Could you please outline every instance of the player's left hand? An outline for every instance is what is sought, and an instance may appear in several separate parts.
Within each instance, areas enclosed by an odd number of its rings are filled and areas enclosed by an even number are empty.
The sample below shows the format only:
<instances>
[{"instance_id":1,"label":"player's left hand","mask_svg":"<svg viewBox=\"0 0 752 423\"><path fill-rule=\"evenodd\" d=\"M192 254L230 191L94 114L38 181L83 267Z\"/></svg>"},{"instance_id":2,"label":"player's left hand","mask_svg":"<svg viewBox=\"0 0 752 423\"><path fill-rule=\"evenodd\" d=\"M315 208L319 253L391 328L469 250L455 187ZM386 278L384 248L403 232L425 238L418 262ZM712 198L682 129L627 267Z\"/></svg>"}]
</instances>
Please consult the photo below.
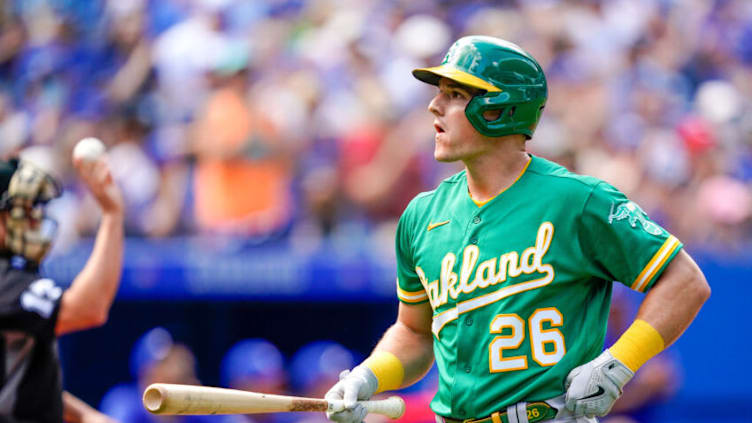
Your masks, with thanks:
<instances>
[{"instance_id":1,"label":"player's left hand","mask_svg":"<svg viewBox=\"0 0 752 423\"><path fill-rule=\"evenodd\" d=\"M598 416L605 416L611 409L617 399L621 396L624 385L634 376L633 372L617 359L606 349L602 354L593 360L572 370L567 377L565 385L566 391L565 403L567 408L577 417L585 416L589 417Z\"/></svg>"}]
</instances>

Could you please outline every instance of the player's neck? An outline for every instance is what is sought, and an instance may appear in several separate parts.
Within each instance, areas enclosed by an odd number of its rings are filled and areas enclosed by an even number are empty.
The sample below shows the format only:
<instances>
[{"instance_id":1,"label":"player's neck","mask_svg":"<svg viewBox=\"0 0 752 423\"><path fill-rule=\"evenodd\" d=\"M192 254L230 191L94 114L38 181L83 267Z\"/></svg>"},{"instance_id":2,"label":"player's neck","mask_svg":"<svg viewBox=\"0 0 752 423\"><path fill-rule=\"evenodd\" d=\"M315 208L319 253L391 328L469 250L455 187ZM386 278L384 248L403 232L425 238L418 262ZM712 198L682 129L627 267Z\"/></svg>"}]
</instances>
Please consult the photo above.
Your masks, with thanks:
<instances>
[{"instance_id":1,"label":"player's neck","mask_svg":"<svg viewBox=\"0 0 752 423\"><path fill-rule=\"evenodd\" d=\"M498 146L481 157L465 162L467 173L468 188L471 196L476 202L483 203L494 197L515 183L531 158L525 150L524 140L522 143L510 142L500 142Z\"/></svg>"}]
</instances>

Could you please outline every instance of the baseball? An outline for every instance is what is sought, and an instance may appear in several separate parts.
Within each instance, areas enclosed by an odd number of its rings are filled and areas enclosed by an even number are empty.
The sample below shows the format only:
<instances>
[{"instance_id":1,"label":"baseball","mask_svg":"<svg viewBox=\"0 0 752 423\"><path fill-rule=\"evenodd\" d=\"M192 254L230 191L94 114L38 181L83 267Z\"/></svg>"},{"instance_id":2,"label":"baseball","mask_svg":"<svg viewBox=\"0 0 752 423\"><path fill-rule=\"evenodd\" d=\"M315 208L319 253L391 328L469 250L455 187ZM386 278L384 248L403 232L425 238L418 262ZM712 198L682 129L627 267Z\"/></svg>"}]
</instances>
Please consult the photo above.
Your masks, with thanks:
<instances>
[{"instance_id":1,"label":"baseball","mask_svg":"<svg viewBox=\"0 0 752 423\"><path fill-rule=\"evenodd\" d=\"M87 162L92 162L98 160L105 152L105 146L98 138L92 137L88 137L80 140L75 146L72 154L74 160L78 159Z\"/></svg>"}]
</instances>

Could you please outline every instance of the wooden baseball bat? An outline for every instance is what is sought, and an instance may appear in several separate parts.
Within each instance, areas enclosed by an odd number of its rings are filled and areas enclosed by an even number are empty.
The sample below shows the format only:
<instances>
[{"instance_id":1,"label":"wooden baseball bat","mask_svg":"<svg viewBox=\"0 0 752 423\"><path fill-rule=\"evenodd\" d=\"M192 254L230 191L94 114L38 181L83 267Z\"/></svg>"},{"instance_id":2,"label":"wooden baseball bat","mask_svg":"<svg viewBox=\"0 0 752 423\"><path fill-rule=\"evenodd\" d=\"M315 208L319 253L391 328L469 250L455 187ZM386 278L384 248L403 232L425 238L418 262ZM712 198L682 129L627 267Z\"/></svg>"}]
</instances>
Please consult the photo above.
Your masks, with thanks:
<instances>
[{"instance_id":1,"label":"wooden baseball bat","mask_svg":"<svg viewBox=\"0 0 752 423\"><path fill-rule=\"evenodd\" d=\"M232 389L201 386L155 383L146 388L143 395L143 406L152 413L162 415L203 415L226 414L255 414L259 413L328 411L335 412L343 410L344 406L342 400L332 401L321 399L268 394ZM393 419L401 417L405 410L405 404L401 397L393 396L386 399L360 402L368 412L384 415Z\"/></svg>"}]
</instances>

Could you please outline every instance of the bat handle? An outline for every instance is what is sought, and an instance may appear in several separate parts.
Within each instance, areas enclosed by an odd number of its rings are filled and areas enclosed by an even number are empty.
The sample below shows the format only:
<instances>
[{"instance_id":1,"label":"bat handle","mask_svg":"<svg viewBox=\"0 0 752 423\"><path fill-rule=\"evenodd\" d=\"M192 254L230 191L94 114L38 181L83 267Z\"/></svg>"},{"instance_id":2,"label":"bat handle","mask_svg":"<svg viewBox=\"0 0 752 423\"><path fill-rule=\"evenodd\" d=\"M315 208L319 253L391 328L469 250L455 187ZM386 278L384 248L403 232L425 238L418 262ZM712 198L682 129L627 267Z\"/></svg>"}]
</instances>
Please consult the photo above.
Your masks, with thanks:
<instances>
[{"instance_id":1,"label":"bat handle","mask_svg":"<svg viewBox=\"0 0 752 423\"><path fill-rule=\"evenodd\" d=\"M397 396L392 396L386 399L380 400L358 401L366 409L368 413L380 414L395 419L401 418L405 411L405 403L403 399ZM342 400L330 400L328 403L329 412L336 412L344 410L345 408Z\"/></svg>"},{"instance_id":2,"label":"bat handle","mask_svg":"<svg viewBox=\"0 0 752 423\"><path fill-rule=\"evenodd\" d=\"M401 418L405 411L405 403L403 399L397 396L392 396L383 400L365 401L361 402L369 413L380 414L395 419Z\"/></svg>"}]
</instances>

